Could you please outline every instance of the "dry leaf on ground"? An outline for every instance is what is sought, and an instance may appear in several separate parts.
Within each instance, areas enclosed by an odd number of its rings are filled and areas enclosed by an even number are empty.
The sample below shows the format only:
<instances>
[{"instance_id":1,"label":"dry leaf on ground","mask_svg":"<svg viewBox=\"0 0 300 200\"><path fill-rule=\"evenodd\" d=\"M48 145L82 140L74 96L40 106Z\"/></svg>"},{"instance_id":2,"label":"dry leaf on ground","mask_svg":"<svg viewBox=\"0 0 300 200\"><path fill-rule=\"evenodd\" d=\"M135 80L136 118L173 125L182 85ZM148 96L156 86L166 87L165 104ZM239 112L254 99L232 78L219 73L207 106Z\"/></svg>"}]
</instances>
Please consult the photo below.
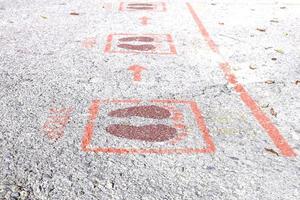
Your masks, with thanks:
<instances>
[{"instance_id":1,"label":"dry leaf on ground","mask_svg":"<svg viewBox=\"0 0 300 200\"><path fill-rule=\"evenodd\" d=\"M284 51L280 49L275 49L275 51L281 54L284 54Z\"/></svg>"},{"instance_id":2,"label":"dry leaf on ground","mask_svg":"<svg viewBox=\"0 0 300 200\"><path fill-rule=\"evenodd\" d=\"M277 117L277 111L276 113L273 107L272 109L271 107L270 112L273 116Z\"/></svg>"}]
</instances>

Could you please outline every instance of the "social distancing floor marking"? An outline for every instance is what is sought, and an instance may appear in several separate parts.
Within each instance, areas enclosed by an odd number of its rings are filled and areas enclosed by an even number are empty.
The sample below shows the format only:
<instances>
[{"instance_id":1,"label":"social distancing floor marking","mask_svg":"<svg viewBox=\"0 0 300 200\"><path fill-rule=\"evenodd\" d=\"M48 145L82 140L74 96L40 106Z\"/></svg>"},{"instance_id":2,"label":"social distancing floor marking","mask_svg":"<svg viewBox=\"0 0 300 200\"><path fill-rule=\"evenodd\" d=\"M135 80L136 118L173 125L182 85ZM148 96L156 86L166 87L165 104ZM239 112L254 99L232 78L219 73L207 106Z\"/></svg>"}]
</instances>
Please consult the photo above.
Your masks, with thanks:
<instances>
[{"instance_id":1,"label":"social distancing floor marking","mask_svg":"<svg viewBox=\"0 0 300 200\"><path fill-rule=\"evenodd\" d=\"M114 33L116 34L110 34L107 38L107 42L104 51L106 53L133 53L154 54L176 54L176 49L171 35L169 34L125 34L119 33L121 34Z\"/></svg>"},{"instance_id":2,"label":"social distancing floor marking","mask_svg":"<svg viewBox=\"0 0 300 200\"><path fill-rule=\"evenodd\" d=\"M198 105L192 100L183 101L179 100L148 100L127 99L123 100L94 100L91 104L89 110L89 115L82 139L81 146L82 150L86 152L119 153L155 153L159 154L172 153L213 153L216 149ZM284 138L278 129L260 108L241 83L238 82L236 77L232 71L228 62L223 58L217 45L211 37L192 5L186 2L187 9L195 23L201 35L216 59L219 63L219 67L228 82L239 96L244 105L248 108L261 126L266 132L283 156L289 157L296 156L296 154ZM104 49L104 53L118 53L122 54L131 53L134 55L141 54L173 55L177 54L176 48L171 33L159 34L154 34L132 33L116 33L108 34L107 40ZM134 12L138 13L149 12L162 12L167 13L166 3L160 2L153 3L131 2L130 3L120 2L119 12ZM140 124L132 124L132 117L136 117L147 119L147 113L151 108L160 112L169 111L170 115L158 123ZM106 124L105 119L109 120L111 116L112 120L124 118L129 122L115 122L112 124ZM134 71L134 80L138 82L141 78L140 73ZM101 119L104 124L102 130L98 130L96 125ZM87 48L94 45L94 41L86 43ZM114 145L108 140L113 140L117 141ZM138 63L132 63L132 66L139 66ZM103 105L107 111L101 110ZM159 143L159 145L151 145L151 143ZM122 105L117 109L113 106ZM203 137L193 138L195 135ZM203 145L196 140L203 141ZM136 23L145 27L144 24ZM123 117L124 113L129 112Z\"/></svg>"},{"instance_id":3,"label":"social distancing floor marking","mask_svg":"<svg viewBox=\"0 0 300 200\"><path fill-rule=\"evenodd\" d=\"M215 146L207 128L205 121L197 104L192 101L172 100L162 100L160 99L144 101L146 100L129 99L127 100L94 100L91 104L89 110L88 122L87 122L81 145L83 151L90 152L115 153L156 153L160 154L181 153L213 153L215 150ZM167 124L162 122L158 124L150 124L142 126L135 126L122 123L118 124L109 124L111 125L100 124L101 127L105 127L105 129L99 130L95 130L95 124L97 119L110 117L119 117L128 118L135 116L145 118L168 119L171 123ZM105 142L99 146L90 147L95 134L100 134L100 140L94 143L102 143L105 141L104 136L111 134L117 137L125 138L127 139L123 140L124 144L118 143L119 147L111 147L106 145ZM140 140L148 142L161 142L161 148L147 148L147 143L138 143L139 148L133 147L125 147L128 145L127 140ZM196 134L196 139L201 137L205 145L204 147L194 146L190 146L194 143L183 144L188 138L193 136L193 134ZM115 104L119 104L123 107L122 109L110 110L105 113L99 112L103 105L113 106ZM189 115L192 113L195 126L189 121L184 119ZM169 133L175 129L176 134ZM181 142L180 146L176 145ZM160 108L162 112L158 112ZM193 137L191 141L195 140ZM170 127L168 129L164 127Z\"/></svg>"},{"instance_id":4,"label":"social distancing floor marking","mask_svg":"<svg viewBox=\"0 0 300 200\"><path fill-rule=\"evenodd\" d=\"M132 12L137 11L141 11L146 12L144 11L164 12L167 10L166 7L166 3L164 2L147 2L143 3L139 2L121 2L119 7L119 11L127 11Z\"/></svg>"}]
</instances>

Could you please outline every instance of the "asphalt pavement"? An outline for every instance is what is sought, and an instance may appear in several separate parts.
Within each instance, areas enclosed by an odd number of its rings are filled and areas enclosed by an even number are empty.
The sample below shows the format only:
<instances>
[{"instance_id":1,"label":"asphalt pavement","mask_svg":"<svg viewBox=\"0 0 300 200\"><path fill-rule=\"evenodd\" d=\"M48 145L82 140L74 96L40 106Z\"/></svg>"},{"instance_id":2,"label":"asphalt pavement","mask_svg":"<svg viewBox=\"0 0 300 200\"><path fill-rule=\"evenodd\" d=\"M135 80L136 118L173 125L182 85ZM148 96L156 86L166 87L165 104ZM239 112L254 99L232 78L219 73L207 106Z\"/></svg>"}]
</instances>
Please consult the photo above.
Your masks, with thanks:
<instances>
[{"instance_id":1,"label":"asphalt pavement","mask_svg":"<svg viewBox=\"0 0 300 200\"><path fill-rule=\"evenodd\" d=\"M157 0L153 1L101 0L0 0L0 109L1 113L0 130L0 200L174 200L262 200L298 200L300 196L300 63L300 0Z\"/></svg>"}]
</instances>

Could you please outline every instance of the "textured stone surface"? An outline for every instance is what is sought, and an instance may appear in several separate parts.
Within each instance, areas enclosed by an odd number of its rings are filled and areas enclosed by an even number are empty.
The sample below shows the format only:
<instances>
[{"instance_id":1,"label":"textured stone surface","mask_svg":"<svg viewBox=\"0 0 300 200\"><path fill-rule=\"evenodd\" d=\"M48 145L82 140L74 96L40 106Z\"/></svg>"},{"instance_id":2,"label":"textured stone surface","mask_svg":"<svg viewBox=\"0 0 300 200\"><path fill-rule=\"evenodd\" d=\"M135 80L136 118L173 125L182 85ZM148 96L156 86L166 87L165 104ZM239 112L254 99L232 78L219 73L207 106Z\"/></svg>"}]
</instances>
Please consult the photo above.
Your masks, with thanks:
<instances>
[{"instance_id":1,"label":"textured stone surface","mask_svg":"<svg viewBox=\"0 0 300 200\"><path fill-rule=\"evenodd\" d=\"M68 1L56 0L0 0L0 109L1 113L0 130L0 199L43 200L49 199L126 200L196 199L215 200L233 199L298 200L300 195L300 167L299 156L291 158L284 157L234 89L227 81L218 65L220 58L213 53L200 33L184 1L178 0L166 0L166 13L158 3L159 12L153 12L152 6L146 4L138 9L134 3L129 6L132 11L119 11L120 1L72 0ZM300 5L298 0L213 0L189 0L225 59L230 65L237 78L280 132L298 156L300 153L300 83L300 48L300 30L299 21ZM124 154L85 152L81 147L84 133L90 133L89 117L96 112L88 107L95 98L101 100L94 126L90 148L104 147L109 148L201 148L205 146L195 115L195 111L187 104L164 104L165 108L171 112L171 117L160 119L145 118L137 116L121 118L109 117L109 112L134 106L164 105L147 101L155 99L187 100L197 103L216 148L216 153L184 154ZM106 132L105 128L112 124L122 124L136 126L159 124L175 127L173 120L176 112L182 123L176 125L176 131L183 130L186 135L182 140L158 142L134 141L114 136ZM124 40L113 41L112 48L117 48L118 42L133 45L143 43L156 46L142 53L104 53L108 35L114 33L147 35L133 40L124 35ZM149 34L171 34L177 54L157 54L150 51L168 52L171 48L167 41L158 45L158 39L149 39ZM146 68L141 75L141 81L135 83L127 67L137 64ZM54 123L50 127L60 127L59 137L52 139L42 128L45 122ZM66 120L60 121L60 112L55 112L55 118L51 110L69 110ZM105 103L109 100L143 100L139 103ZM142 25L140 17L149 17L148 25Z\"/></svg>"}]
</instances>

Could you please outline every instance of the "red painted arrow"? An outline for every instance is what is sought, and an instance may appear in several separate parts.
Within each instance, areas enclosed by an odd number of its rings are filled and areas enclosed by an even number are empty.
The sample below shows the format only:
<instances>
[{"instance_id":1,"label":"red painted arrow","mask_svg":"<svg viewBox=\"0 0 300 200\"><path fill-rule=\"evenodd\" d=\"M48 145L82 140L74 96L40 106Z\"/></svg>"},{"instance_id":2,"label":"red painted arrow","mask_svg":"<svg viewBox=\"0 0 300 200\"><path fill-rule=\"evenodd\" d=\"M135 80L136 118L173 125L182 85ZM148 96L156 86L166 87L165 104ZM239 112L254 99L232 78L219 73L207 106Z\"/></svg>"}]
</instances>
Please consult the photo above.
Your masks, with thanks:
<instances>
[{"instance_id":1,"label":"red painted arrow","mask_svg":"<svg viewBox=\"0 0 300 200\"><path fill-rule=\"evenodd\" d=\"M142 26L143 25L147 25L148 24L148 20L151 19L145 16L142 17L138 19L142 20L141 21Z\"/></svg>"},{"instance_id":2,"label":"red painted arrow","mask_svg":"<svg viewBox=\"0 0 300 200\"><path fill-rule=\"evenodd\" d=\"M136 81L141 81L141 73L144 69L145 70L147 69L143 67L138 65L133 65L129 67L128 70L133 72L133 80Z\"/></svg>"}]
</instances>

